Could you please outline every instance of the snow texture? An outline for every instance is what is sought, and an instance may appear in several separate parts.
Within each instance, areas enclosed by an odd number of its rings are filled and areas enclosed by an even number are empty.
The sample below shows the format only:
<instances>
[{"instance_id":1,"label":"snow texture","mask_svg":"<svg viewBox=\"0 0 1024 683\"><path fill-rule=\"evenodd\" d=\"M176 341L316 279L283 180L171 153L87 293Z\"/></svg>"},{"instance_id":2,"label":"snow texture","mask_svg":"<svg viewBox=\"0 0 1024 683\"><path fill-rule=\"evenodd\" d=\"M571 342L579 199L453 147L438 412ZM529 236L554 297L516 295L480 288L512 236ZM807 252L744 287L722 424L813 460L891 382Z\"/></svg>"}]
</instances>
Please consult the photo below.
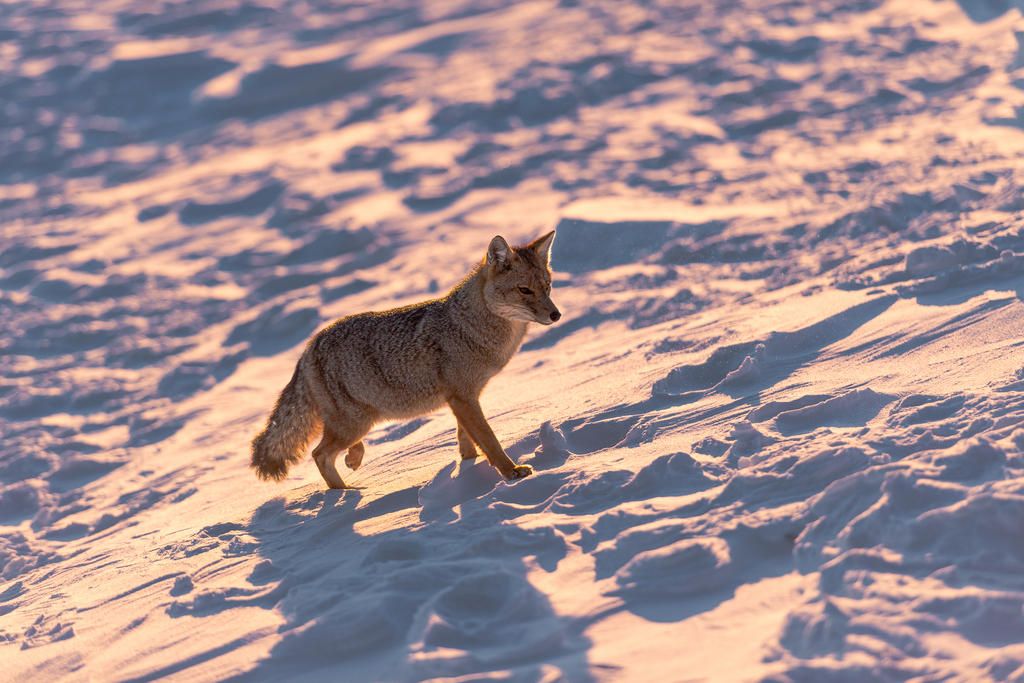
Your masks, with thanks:
<instances>
[{"instance_id":1,"label":"snow texture","mask_svg":"<svg viewBox=\"0 0 1024 683\"><path fill-rule=\"evenodd\" d=\"M41 0L0 2L0 681L113 681L560 683L697 680L758 682L1024 681L1024 20L1020 1L815 0L700 2L396 0L392 2ZM481 260L494 234L522 244L553 228L555 326L532 329L515 359L486 389L482 405L508 454L535 474L509 483L482 459L461 462L449 411L375 427L347 491L328 490L308 457L281 483L258 482L249 468L249 449L310 336L340 316L440 297Z\"/></svg>"}]
</instances>

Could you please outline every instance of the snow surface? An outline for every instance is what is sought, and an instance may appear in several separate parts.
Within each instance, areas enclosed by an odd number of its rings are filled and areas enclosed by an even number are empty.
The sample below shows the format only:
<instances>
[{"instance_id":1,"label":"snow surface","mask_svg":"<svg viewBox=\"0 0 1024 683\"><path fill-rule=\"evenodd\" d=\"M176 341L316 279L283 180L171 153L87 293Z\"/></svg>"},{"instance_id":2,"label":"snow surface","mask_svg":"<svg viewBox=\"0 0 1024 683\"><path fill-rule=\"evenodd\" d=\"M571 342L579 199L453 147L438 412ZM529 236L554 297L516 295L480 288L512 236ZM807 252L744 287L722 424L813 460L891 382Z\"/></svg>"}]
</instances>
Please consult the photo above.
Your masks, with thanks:
<instances>
[{"instance_id":1,"label":"snow surface","mask_svg":"<svg viewBox=\"0 0 1024 683\"><path fill-rule=\"evenodd\" d=\"M617 0L180 1L2 0L0 19L0 679L7 681L682 682L1024 681L1024 79L1024 25L1018 1L816 0L628 3ZM484 410L509 454L536 474L508 483L484 462L459 463L453 417L446 410L374 429L352 491L329 491L308 458L280 485L255 480L248 450L310 335L341 315L402 305L444 293L478 261L495 233L520 244L554 228L556 326L536 330L483 395Z\"/></svg>"}]
</instances>

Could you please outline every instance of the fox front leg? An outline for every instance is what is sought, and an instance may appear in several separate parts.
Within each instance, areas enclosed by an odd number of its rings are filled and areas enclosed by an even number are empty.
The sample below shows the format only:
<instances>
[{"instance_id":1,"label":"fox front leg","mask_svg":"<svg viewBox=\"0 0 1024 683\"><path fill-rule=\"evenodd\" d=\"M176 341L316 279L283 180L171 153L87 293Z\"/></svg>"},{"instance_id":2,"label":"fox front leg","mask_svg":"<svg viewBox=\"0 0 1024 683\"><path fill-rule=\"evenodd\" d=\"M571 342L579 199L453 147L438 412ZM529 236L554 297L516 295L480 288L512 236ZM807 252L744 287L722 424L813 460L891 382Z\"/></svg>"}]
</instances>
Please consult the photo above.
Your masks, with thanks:
<instances>
[{"instance_id":1,"label":"fox front leg","mask_svg":"<svg viewBox=\"0 0 1024 683\"><path fill-rule=\"evenodd\" d=\"M507 479L518 479L534 473L529 465L516 465L504 451L489 425L485 417L477 399L467 399L452 397L448 402L460 425L464 426L469 435L481 448L491 464Z\"/></svg>"},{"instance_id":2,"label":"fox front leg","mask_svg":"<svg viewBox=\"0 0 1024 683\"><path fill-rule=\"evenodd\" d=\"M469 433L461 422L457 420L457 438L460 454L463 460L472 460L480 456L481 454Z\"/></svg>"}]
</instances>

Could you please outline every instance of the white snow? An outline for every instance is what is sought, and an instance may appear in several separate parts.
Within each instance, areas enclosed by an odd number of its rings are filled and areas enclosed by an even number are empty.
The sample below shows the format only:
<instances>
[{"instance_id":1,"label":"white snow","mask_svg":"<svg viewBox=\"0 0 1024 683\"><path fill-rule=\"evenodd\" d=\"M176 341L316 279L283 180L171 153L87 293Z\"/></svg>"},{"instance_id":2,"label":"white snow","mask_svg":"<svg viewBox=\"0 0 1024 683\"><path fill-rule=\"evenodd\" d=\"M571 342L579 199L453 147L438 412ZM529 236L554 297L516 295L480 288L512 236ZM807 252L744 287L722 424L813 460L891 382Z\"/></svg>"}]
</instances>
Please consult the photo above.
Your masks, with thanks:
<instances>
[{"instance_id":1,"label":"white snow","mask_svg":"<svg viewBox=\"0 0 1024 683\"><path fill-rule=\"evenodd\" d=\"M1024 681L1024 104L1020 3L889 0L702 3L604 1L174 2L0 2L0 681L474 682L739 681L782 683L869 681ZM483 460L461 462L449 411L374 428L350 490L329 490L308 458L279 485L256 480L248 451L310 335L338 317L437 297L462 279L497 234L520 244L557 228L552 257L558 324L535 329L481 401L508 454L535 474L509 483Z\"/></svg>"}]
</instances>

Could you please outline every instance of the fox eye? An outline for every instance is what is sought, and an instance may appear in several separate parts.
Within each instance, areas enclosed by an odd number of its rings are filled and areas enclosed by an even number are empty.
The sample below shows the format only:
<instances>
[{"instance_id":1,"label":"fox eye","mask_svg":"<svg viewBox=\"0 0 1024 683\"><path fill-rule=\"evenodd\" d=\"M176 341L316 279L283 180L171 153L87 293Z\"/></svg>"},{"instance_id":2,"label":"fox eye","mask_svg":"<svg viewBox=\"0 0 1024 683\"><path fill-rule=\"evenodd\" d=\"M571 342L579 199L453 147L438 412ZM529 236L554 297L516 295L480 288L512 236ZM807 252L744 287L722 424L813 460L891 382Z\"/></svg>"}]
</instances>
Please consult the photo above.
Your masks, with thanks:
<instances>
[{"instance_id":1,"label":"fox eye","mask_svg":"<svg viewBox=\"0 0 1024 683\"><path fill-rule=\"evenodd\" d=\"M525 295L530 295L533 293L530 289L526 287L521 286L518 288L521 293Z\"/></svg>"}]
</instances>

